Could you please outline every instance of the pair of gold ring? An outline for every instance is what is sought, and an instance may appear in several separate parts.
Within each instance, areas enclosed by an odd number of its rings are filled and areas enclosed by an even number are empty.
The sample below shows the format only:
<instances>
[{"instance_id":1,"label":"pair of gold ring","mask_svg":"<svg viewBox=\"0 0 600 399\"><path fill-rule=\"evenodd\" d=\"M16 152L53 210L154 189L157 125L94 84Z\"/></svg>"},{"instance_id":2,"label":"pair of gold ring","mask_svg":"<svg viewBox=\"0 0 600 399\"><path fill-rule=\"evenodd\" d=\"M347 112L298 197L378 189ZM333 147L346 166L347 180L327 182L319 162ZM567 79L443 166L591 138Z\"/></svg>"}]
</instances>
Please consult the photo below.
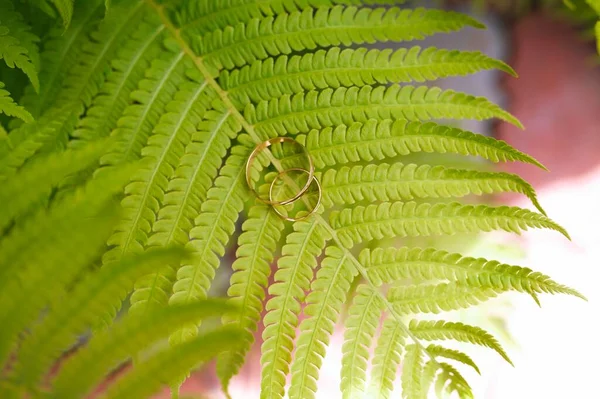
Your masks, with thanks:
<instances>
[{"instance_id":1,"label":"pair of gold ring","mask_svg":"<svg viewBox=\"0 0 600 399\"><path fill-rule=\"evenodd\" d=\"M274 211L282 218L289 221L297 221L306 219L314 213L318 208L321 202L322 194L320 183L314 174L314 165L307 149L301 144L292 138L286 137L275 137L258 144L251 153L246 164L246 181L249 188L254 195L262 202L272 206ZM261 197L255 188L253 187L251 170L254 162L261 152L278 143L289 143L294 144L302 148L303 154L308 161L308 169L298 167L294 167L279 171L270 184L268 194L268 198ZM276 182L292 171L306 173L308 177L305 185L296 192L292 197L279 201L273 200L273 190ZM292 204L303 197L313 183L313 181L316 185L318 190L318 198L316 204L305 214L299 217L291 217L282 213L277 207Z\"/></svg>"}]
</instances>

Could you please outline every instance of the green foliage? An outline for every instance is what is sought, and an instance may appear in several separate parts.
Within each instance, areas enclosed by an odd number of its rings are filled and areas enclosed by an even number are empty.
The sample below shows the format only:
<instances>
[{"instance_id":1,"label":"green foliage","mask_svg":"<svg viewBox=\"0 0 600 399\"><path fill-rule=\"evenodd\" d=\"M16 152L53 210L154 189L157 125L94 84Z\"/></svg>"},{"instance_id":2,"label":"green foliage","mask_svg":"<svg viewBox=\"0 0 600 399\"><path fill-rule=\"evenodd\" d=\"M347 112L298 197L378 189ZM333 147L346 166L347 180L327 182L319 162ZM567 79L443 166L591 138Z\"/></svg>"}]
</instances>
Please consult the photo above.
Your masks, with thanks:
<instances>
[{"instance_id":1,"label":"green foliage","mask_svg":"<svg viewBox=\"0 0 600 399\"><path fill-rule=\"evenodd\" d=\"M450 340L484 345L511 361L496 339L480 328L450 321L417 321L422 314L467 308L507 291L520 291L537 300L541 293L583 295L529 269L427 248L411 247L403 238L505 230L516 234L533 227L568 233L545 214L532 187L517 175L453 168L431 161L424 165L413 154L452 154L482 158L494 162L524 162L544 169L538 161L501 141L439 123L439 119L500 119L521 127L518 119L487 99L434 86L436 79L495 69L515 76L509 65L480 53L415 46L402 49L364 47L376 43L413 41L438 33L484 27L471 17L447 11L378 6L399 1L318 0L116 1L94 1L33 1L44 13L47 25L32 23L8 0L0 18L1 68L16 67L30 80L26 87L0 84L0 108L8 122L0 131L0 323L0 360L9 365L0 392L10 398L42 394L59 398L82 397L102 384L108 372L134 357L133 366L102 393L109 398L147 397L166 384L176 389L193 368L216 355L218 374L225 391L240 370L262 323L261 398L313 398L316 394L320 368L336 324L345 327L340 386L343 398L389 397L401 366L403 398L423 399L432 388L472 398L471 388L452 363L480 370L468 354L427 341ZM306 146L323 187L323 204L308 220L287 224L267 206L256 202L245 183L245 165L252 149L267 138L289 136ZM473 194L479 196L510 191L527 196L539 212L502 206L453 202ZM226 302L208 298L219 270L237 244ZM50 369L91 329L89 340L44 384ZM198 330L202 319L219 316L223 325L206 332ZM113 322L127 298L130 305L122 321ZM376 248L380 239L394 240L395 248Z\"/></svg>"}]
</instances>

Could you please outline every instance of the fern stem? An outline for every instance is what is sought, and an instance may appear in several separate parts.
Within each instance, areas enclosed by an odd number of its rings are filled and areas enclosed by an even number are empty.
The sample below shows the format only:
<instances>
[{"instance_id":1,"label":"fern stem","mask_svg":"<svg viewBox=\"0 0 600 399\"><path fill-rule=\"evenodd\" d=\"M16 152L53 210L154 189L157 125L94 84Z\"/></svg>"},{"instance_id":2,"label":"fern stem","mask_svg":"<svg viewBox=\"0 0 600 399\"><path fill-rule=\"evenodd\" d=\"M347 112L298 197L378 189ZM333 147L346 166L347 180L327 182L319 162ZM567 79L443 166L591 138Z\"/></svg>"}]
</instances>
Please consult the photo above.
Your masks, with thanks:
<instances>
[{"instance_id":1,"label":"fern stem","mask_svg":"<svg viewBox=\"0 0 600 399\"><path fill-rule=\"evenodd\" d=\"M233 103L229 98L228 93L221 88L219 84L212 76L201 57L195 54L188 44L183 39L181 35L181 30L175 27L166 14L162 5L158 4L153 0L145 0L150 7L154 8L163 24L172 35L185 54L191 58L198 69L203 75L207 84L213 88L234 117L238 120L248 134L257 144L263 141L255 131L253 127L237 109ZM337 232L325 221L321 215L315 213L313 217L317 218L317 222L327 229L333 239L342 250L347 258L351 261L368 284L377 294L381 298L389 312L394 318L401 328L412 340L415 344L429 356L434 363L439 364L433 355L428 352L426 348L410 330L402 320L401 316L393 307L378 287L369 279L366 268L358 261L352 252L347 249L337 235ZM278 170L282 170L278 164L273 160L274 165Z\"/></svg>"}]
</instances>

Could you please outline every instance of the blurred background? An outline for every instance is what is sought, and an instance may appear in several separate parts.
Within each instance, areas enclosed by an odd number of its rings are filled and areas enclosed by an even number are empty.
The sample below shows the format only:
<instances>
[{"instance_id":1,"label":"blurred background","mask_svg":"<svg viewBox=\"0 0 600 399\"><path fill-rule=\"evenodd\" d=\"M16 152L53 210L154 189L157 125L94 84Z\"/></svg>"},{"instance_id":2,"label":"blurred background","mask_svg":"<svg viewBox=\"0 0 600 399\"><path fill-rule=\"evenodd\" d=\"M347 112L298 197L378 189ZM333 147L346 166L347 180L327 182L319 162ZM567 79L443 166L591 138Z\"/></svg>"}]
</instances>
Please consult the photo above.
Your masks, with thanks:
<instances>
[{"instance_id":1,"label":"blurred background","mask_svg":"<svg viewBox=\"0 0 600 399\"><path fill-rule=\"evenodd\" d=\"M466 374L478 398L493 399L517 399L600 398L595 377L599 367L594 364L600 356L600 347L597 343L600 309L600 271L600 74L592 27L598 16L582 6L583 1L533 0L470 1L418 1L418 5L447 7L474 15L488 26L488 31L465 30L456 34L436 36L419 45L480 51L509 63L520 74L518 79L493 71L485 72L469 77L437 81L435 85L485 96L502 105L525 124L526 130L522 131L505 123L465 122L461 127L506 141L518 149L535 157L551 171L547 173L529 165L516 164L499 165L499 169L520 175L532 184L549 216L567 229L572 237L571 243L553 231L531 231L520 237L501 234L488 234L475 237L462 237L459 243L464 253L532 268L578 290L588 297L588 303L571 297L541 297L542 310L528 296L505 294L478 309L454 313L446 319L466 321L488 328L502 341L515 364L514 369L493 352L472 347L467 348L482 370L482 376ZM339 398L339 377L343 331L339 327L322 369L318 398ZM260 381L259 340L242 373L232 382L231 393L234 398L258 398ZM209 398L221 398L218 381L212 372L200 370L185 383L182 393L202 393ZM486 200L530 208L527 198L507 196ZM447 245L456 252L457 239L449 239ZM475 167L490 168L494 166L483 164ZM229 275L223 275L224 286ZM170 396L166 390L161 397Z\"/></svg>"}]
</instances>

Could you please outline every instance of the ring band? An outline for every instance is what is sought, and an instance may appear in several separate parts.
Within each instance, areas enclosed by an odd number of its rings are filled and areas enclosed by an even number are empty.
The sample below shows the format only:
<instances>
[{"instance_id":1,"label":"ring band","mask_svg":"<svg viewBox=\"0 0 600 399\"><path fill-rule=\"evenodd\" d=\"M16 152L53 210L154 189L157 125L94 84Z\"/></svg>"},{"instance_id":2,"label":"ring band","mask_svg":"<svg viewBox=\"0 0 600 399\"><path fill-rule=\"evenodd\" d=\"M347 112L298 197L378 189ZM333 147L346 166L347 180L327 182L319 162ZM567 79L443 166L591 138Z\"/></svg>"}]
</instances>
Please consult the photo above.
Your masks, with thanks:
<instances>
[{"instance_id":1,"label":"ring band","mask_svg":"<svg viewBox=\"0 0 600 399\"><path fill-rule=\"evenodd\" d=\"M297 218L290 217L282 214L275 206L272 206L273 210L282 218L285 220L294 222L303 220L311 216L317 210L320 205L322 198L322 191L320 183L318 179L313 175L311 179L308 180L308 188L311 185L313 180L317 184L318 192L318 198L317 202L311 211L305 215L301 217ZM309 174L310 178L310 172L304 169L300 168L292 168L285 170L278 173L271 183L269 189L269 200L273 203L277 203L272 200L272 193L275 182L279 179L281 175L285 174L291 171L300 171Z\"/></svg>"},{"instance_id":2,"label":"ring band","mask_svg":"<svg viewBox=\"0 0 600 399\"><path fill-rule=\"evenodd\" d=\"M246 164L246 181L249 188L256 197L263 203L271 205L284 205L292 203L302 196L309 188L314 177L314 164L306 148L295 140L288 137L276 137L265 141L257 145L252 152L249 157ZM274 144L285 142L294 143L299 145L302 149L309 163L309 170L301 169L308 173L308 177L307 182L303 188L292 198L281 201L273 201L270 194L268 200L261 198L257 192L252 186L250 169L255 159L259 153Z\"/></svg>"}]
</instances>

